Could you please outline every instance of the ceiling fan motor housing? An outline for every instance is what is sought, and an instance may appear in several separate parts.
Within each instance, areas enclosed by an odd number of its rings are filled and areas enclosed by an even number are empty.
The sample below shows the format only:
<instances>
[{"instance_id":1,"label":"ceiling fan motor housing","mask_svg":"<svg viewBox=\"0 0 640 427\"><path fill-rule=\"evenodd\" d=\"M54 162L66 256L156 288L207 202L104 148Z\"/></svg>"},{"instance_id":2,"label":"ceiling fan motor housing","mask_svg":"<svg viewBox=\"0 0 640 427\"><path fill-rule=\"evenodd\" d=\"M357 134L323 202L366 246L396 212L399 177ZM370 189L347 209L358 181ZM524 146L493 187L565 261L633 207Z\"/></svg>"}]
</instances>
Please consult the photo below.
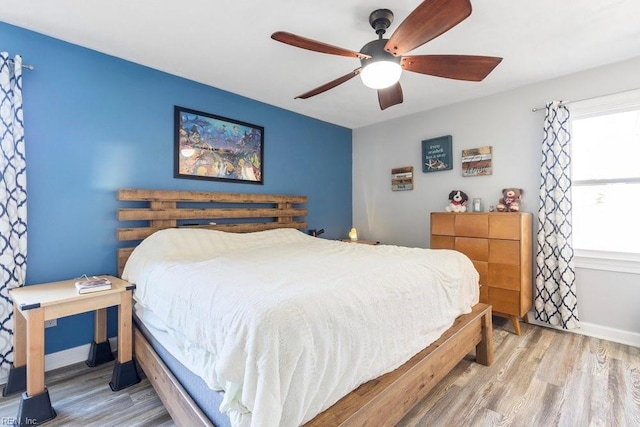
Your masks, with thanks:
<instances>
[{"instance_id":1,"label":"ceiling fan motor housing","mask_svg":"<svg viewBox=\"0 0 640 427\"><path fill-rule=\"evenodd\" d=\"M386 51L384 48L388 40L389 39L380 39L369 42L364 47L359 52L368 55L372 58L361 59L361 64L363 68L367 65L374 62L383 61L387 61L394 62L400 64L402 58L399 56L397 57Z\"/></svg>"},{"instance_id":2,"label":"ceiling fan motor housing","mask_svg":"<svg viewBox=\"0 0 640 427\"><path fill-rule=\"evenodd\" d=\"M361 59L362 68L365 68L369 64L380 61L387 61L400 64L401 58L391 54L384 49L388 39L383 39L382 36L384 34L391 24L394 16L392 11L388 9L377 9L370 14L369 23L379 36L379 39L370 42L363 46L360 52L369 56L372 58Z\"/></svg>"},{"instance_id":3,"label":"ceiling fan motor housing","mask_svg":"<svg viewBox=\"0 0 640 427\"><path fill-rule=\"evenodd\" d=\"M386 31L389 27L393 21L394 16L391 10L387 9L377 9L370 14L369 21L370 24L377 34L381 37Z\"/></svg>"},{"instance_id":4,"label":"ceiling fan motor housing","mask_svg":"<svg viewBox=\"0 0 640 427\"><path fill-rule=\"evenodd\" d=\"M401 57L397 57L384 50L387 40L382 38L368 43L361 49L361 53L371 56L361 60L362 67L360 72L360 76L364 84L369 87L375 89L383 89L397 83L400 77L402 71L401 64Z\"/></svg>"}]
</instances>

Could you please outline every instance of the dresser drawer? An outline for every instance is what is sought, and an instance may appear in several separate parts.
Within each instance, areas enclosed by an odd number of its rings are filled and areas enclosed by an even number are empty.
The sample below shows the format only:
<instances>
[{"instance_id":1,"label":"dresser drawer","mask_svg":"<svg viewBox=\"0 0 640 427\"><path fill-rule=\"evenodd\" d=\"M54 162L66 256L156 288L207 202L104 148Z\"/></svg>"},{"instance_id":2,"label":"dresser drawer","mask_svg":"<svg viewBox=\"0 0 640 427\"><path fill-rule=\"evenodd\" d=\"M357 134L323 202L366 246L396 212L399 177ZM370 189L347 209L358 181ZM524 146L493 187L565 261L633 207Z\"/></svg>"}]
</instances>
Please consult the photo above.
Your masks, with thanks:
<instances>
[{"instance_id":1,"label":"dresser drawer","mask_svg":"<svg viewBox=\"0 0 640 427\"><path fill-rule=\"evenodd\" d=\"M489 233L489 228L488 215L484 214L459 214L455 216L455 235L457 236L474 237L487 238Z\"/></svg>"},{"instance_id":2,"label":"dresser drawer","mask_svg":"<svg viewBox=\"0 0 640 427\"><path fill-rule=\"evenodd\" d=\"M460 252L468 256L471 260L476 261L488 261L488 252L489 244L487 239L474 238L462 237L455 237L455 249Z\"/></svg>"},{"instance_id":3,"label":"dresser drawer","mask_svg":"<svg viewBox=\"0 0 640 427\"><path fill-rule=\"evenodd\" d=\"M521 288L520 265L499 264L489 263L488 268L488 279L487 284L491 287L513 290L520 290Z\"/></svg>"},{"instance_id":4,"label":"dresser drawer","mask_svg":"<svg viewBox=\"0 0 640 427\"><path fill-rule=\"evenodd\" d=\"M522 216L516 213L498 213L489 216L489 233L488 235L490 238L501 239L520 240L521 236Z\"/></svg>"},{"instance_id":5,"label":"dresser drawer","mask_svg":"<svg viewBox=\"0 0 640 427\"><path fill-rule=\"evenodd\" d=\"M517 291L507 290L488 287L488 303L491 304L494 312L509 315L520 316L520 293Z\"/></svg>"},{"instance_id":6,"label":"dresser drawer","mask_svg":"<svg viewBox=\"0 0 640 427\"><path fill-rule=\"evenodd\" d=\"M443 213L431 213L431 235L442 235L455 236L455 214Z\"/></svg>"},{"instance_id":7,"label":"dresser drawer","mask_svg":"<svg viewBox=\"0 0 640 427\"><path fill-rule=\"evenodd\" d=\"M520 242L512 240L490 239L489 242L489 254L488 259L490 263L494 263L515 265L519 265L521 261L520 258Z\"/></svg>"},{"instance_id":8,"label":"dresser drawer","mask_svg":"<svg viewBox=\"0 0 640 427\"><path fill-rule=\"evenodd\" d=\"M488 268L489 264L487 262L477 261L472 261L474 267L479 274L479 283L482 285L486 285L488 282Z\"/></svg>"},{"instance_id":9,"label":"dresser drawer","mask_svg":"<svg viewBox=\"0 0 640 427\"><path fill-rule=\"evenodd\" d=\"M455 249L455 238L452 236L432 235L430 245L431 249Z\"/></svg>"}]
</instances>

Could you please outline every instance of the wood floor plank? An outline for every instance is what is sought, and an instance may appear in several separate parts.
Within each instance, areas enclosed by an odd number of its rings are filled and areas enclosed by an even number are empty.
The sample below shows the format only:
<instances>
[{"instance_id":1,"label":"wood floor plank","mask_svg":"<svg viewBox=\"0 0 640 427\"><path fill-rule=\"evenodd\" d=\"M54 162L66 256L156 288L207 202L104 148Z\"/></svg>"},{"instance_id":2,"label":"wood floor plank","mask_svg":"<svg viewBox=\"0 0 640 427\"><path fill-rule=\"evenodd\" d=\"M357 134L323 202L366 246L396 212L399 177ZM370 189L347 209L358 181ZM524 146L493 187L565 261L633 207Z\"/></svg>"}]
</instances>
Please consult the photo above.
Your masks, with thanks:
<instances>
[{"instance_id":1,"label":"wood floor plank","mask_svg":"<svg viewBox=\"0 0 640 427\"><path fill-rule=\"evenodd\" d=\"M465 358L449 376L462 376L464 387L453 387L457 381L448 377L418 404L397 426L404 427L493 426L634 426L640 426L640 349L576 334L544 328L535 325L523 324L521 337L515 336L509 321L494 317L495 364L490 367L478 366L473 375L459 365L475 365Z\"/></svg>"},{"instance_id":2,"label":"wood floor plank","mask_svg":"<svg viewBox=\"0 0 640 427\"><path fill-rule=\"evenodd\" d=\"M640 426L640 348L527 324L521 324L522 336L515 336L509 319L494 317L495 362L490 368L475 363L473 353L467 356L399 423L398 427L503 426L610 426L615 427ZM138 384L115 393L108 386L114 365L110 363L89 369L83 362L47 373L45 379L57 417L45 426L91 426L100 427L121 426L176 427L146 377ZM0 420L8 420L16 416L20 395L0 398Z\"/></svg>"},{"instance_id":3,"label":"wood floor plank","mask_svg":"<svg viewBox=\"0 0 640 427\"><path fill-rule=\"evenodd\" d=\"M114 393L109 386L113 369L113 361L91 369L82 362L46 373L45 380L52 404L57 414L56 418L44 425L48 427L67 426L93 426L97 427L124 426L130 427L157 426L173 427L175 425L147 380L143 375L140 383ZM0 419L3 424L9 424L16 417L20 400L20 393L10 396L0 398Z\"/></svg>"},{"instance_id":4,"label":"wood floor plank","mask_svg":"<svg viewBox=\"0 0 640 427\"><path fill-rule=\"evenodd\" d=\"M640 354L631 369L625 369L625 375L627 379L626 399L624 404L625 408L632 408L624 414L627 425L635 425L640 426L640 366L638 366L640 362Z\"/></svg>"},{"instance_id":5,"label":"wood floor plank","mask_svg":"<svg viewBox=\"0 0 640 427\"><path fill-rule=\"evenodd\" d=\"M555 426L559 425L559 417L563 403L562 387L540 381L534 377L525 396L525 402L521 411L513 416L513 426ZM544 408L544 410L539 409Z\"/></svg>"}]
</instances>

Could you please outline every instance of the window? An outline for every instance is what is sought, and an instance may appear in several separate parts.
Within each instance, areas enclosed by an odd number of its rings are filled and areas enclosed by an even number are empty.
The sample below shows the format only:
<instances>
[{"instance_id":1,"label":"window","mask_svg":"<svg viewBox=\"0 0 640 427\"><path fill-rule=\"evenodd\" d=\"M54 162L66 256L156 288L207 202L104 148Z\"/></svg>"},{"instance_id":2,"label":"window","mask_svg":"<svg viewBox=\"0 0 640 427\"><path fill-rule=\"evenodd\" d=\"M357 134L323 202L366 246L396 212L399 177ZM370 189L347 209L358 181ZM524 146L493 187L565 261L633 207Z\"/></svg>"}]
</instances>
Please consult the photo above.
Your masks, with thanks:
<instances>
[{"instance_id":1,"label":"window","mask_svg":"<svg viewBox=\"0 0 640 427\"><path fill-rule=\"evenodd\" d=\"M602 268L602 260L616 260L617 267L607 269L622 271L640 272L640 223L637 218L640 211L640 89L614 95L575 103L571 106L572 128L572 189L573 211L573 243L580 267L579 259L595 261Z\"/></svg>"}]
</instances>

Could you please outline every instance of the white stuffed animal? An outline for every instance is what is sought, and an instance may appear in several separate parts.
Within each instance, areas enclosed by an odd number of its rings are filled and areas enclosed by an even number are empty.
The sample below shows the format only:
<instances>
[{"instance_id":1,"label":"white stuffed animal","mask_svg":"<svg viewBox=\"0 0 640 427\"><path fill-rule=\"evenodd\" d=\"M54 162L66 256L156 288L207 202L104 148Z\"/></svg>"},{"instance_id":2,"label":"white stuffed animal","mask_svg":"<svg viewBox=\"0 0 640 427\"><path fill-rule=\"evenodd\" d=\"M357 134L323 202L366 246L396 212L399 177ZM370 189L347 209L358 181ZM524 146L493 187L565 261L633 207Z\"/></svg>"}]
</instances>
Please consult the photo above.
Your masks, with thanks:
<instances>
[{"instance_id":1,"label":"white stuffed animal","mask_svg":"<svg viewBox=\"0 0 640 427\"><path fill-rule=\"evenodd\" d=\"M462 191L458 190L454 190L450 192L449 197L450 202L446 209L447 212L466 212L466 205L468 201L468 196Z\"/></svg>"}]
</instances>

